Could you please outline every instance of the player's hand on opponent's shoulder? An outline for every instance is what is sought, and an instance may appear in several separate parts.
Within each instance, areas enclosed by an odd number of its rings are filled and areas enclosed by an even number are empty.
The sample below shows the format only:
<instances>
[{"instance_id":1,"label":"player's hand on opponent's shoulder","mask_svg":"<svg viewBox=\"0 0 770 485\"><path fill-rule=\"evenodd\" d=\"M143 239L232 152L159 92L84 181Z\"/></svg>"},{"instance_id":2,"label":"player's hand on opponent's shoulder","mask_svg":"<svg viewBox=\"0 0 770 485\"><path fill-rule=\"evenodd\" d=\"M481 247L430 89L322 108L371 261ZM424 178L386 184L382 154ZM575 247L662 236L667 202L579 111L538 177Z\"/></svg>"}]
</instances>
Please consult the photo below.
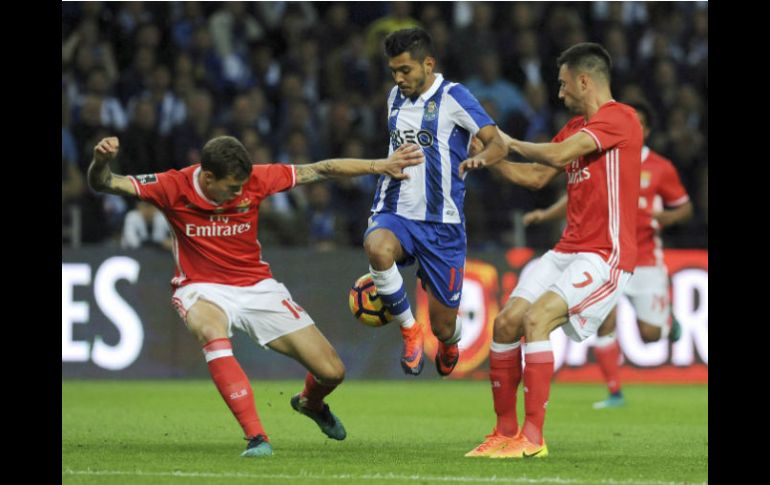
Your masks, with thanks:
<instances>
[{"instance_id":1,"label":"player's hand on opponent's shoulder","mask_svg":"<svg viewBox=\"0 0 770 485\"><path fill-rule=\"evenodd\" d=\"M119 149L119 139L116 137L107 137L100 140L93 149L94 159L97 163L102 164L106 163L113 159L117 156Z\"/></svg>"},{"instance_id":2,"label":"player's hand on opponent's shoulder","mask_svg":"<svg viewBox=\"0 0 770 485\"><path fill-rule=\"evenodd\" d=\"M425 157L422 149L419 145L411 143L405 143L392 153L385 162L385 164L379 172L398 180L407 179L409 178L408 174L404 173L403 169L410 166L418 165L425 162Z\"/></svg>"}]
</instances>

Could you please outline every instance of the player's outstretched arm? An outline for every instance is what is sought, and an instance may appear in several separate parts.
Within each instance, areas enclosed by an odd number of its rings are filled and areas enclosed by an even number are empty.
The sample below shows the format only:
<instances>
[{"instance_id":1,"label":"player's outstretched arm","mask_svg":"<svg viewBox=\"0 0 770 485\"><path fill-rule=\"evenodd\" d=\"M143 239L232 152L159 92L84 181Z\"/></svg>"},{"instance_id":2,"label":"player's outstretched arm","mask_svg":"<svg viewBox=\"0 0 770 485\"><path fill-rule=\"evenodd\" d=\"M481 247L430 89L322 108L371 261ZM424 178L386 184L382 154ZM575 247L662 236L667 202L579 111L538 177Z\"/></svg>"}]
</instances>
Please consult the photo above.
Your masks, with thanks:
<instances>
[{"instance_id":1,"label":"player's outstretched arm","mask_svg":"<svg viewBox=\"0 0 770 485\"><path fill-rule=\"evenodd\" d=\"M525 142L511 137L500 130L500 135L510 150L518 154L531 161L556 168L562 168L572 161L580 157L591 153L597 150L598 146L591 136L583 132L579 132L560 142L540 143Z\"/></svg>"},{"instance_id":2,"label":"player's outstretched arm","mask_svg":"<svg viewBox=\"0 0 770 485\"><path fill-rule=\"evenodd\" d=\"M542 188L548 184L554 177L560 173L560 170L543 165L532 163L522 163L512 162L508 160L503 160L491 166L490 170L497 173L505 179L513 183L530 189L537 190ZM483 150L484 145L480 139L472 137L469 153L472 157ZM460 165L460 173L466 170L473 170L483 168L481 165L473 163L466 163L467 161ZM505 135L501 130L500 135Z\"/></svg>"},{"instance_id":3,"label":"player's outstretched arm","mask_svg":"<svg viewBox=\"0 0 770 485\"><path fill-rule=\"evenodd\" d=\"M371 174L383 174L398 180L409 178L408 174L403 172L404 169L424 162L424 154L421 148L415 144L408 143L401 146L386 159L329 159L306 165L296 165L297 185L310 183L324 180L334 177L350 177Z\"/></svg>"},{"instance_id":4,"label":"player's outstretched arm","mask_svg":"<svg viewBox=\"0 0 770 485\"><path fill-rule=\"evenodd\" d=\"M565 194L556 202L547 208L545 209L538 209L525 213L523 217L523 222L525 226L535 223L539 223L564 218L566 215L567 199L567 195Z\"/></svg>"},{"instance_id":5,"label":"player's outstretched arm","mask_svg":"<svg viewBox=\"0 0 770 485\"><path fill-rule=\"evenodd\" d=\"M92 161L88 169L87 177L89 186L96 191L127 196L137 196L136 191L132 182L126 177L112 173L109 167L109 162L117 156L119 149L119 141L117 137L108 137L100 140L94 148Z\"/></svg>"},{"instance_id":6,"label":"player's outstretched arm","mask_svg":"<svg viewBox=\"0 0 770 485\"><path fill-rule=\"evenodd\" d=\"M597 145L593 138L589 135L583 132L579 132L562 141L555 143L533 143L520 141L514 139L510 148L529 160L555 168L562 168L572 161L582 156L587 155L597 150Z\"/></svg>"},{"instance_id":7,"label":"player's outstretched arm","mask_svg":"<svg viewBox=\"0 0 770 485\"><path fill-rule=\"evenodd\" d=\"M687 221L692 217L693 211L693 207L692 202L689 201L673 209L668 209L654 213L653 216L663 228L672 225Z\"/></svg>"}]
</instances>

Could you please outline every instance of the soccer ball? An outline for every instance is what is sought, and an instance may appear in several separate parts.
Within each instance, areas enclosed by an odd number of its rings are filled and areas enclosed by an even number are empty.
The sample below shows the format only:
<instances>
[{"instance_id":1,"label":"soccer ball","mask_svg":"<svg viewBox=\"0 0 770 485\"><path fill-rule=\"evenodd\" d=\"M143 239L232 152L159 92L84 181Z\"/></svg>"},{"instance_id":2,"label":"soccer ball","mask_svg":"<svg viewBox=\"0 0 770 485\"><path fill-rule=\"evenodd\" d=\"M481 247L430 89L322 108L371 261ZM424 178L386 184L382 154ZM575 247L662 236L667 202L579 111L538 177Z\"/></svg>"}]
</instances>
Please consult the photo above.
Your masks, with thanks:
<instances>
[{"instance_id":1,"label":"soccer ball","mask_svg":"<svg viewBox=\"0 0 770 485\"><path fill-rule=\"evenodd\" d=\"M384 325L388 323L392 320L392 315L383 305L377 293L372 279L371 274L367 273L357 279L349 293L349 306L352 313L361 323L369 326L376 327Z\"/></svg>"}]
</instances>

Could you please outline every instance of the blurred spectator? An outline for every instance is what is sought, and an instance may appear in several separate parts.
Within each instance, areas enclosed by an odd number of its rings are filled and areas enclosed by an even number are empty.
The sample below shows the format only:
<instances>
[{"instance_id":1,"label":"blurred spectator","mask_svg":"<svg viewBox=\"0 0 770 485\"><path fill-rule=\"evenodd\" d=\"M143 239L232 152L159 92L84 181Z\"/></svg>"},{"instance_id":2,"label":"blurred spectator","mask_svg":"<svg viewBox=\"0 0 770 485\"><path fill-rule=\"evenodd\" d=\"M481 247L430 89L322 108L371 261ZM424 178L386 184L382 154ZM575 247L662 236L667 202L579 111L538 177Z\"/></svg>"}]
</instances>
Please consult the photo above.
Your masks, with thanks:
<instances>
[{"instance_id":1,"label":"blurred spectator","mask_svg":"<svg viewBox=\"0 0 770 485\"><path fill-rule=\"evenodd\" d=\"M251 47L250 64L251 84L260 87L263 91L265 95L271 102L276 103L279 98L279 92L282 75L281 63L276 60L272 46L266 43L259 43Z\"/></svg>"},{"instance_id":2,"label":"blurred spectator","mask_svg":"<svg viewBox=\"0 0 770 485\"><path fill-rule=\"evenodd\" d=\"M301 101L295 101L287 107L287 115L280 128L278 139L283 140L288 139L290 133L298 131L302 133L307 141L310 157L315 160L323 159L323 150L318 135L317 123L315 122L313 114L310 109L308 103Z\"/></svg>"},{"instance_id":3,"label":"blurred spectator","mask_svg":"<svg viewBox=\"0 0 770 485\"><path fill-rule=\"evenodd\" d=\"M214 47L219 57L223 60L224 66L225 78L232 81L237 81L245 70L245 63L248 52L248 45L264 37L264 30L248 10L246 2L235 1L231 2L222 2L219 9L210 16L209 27Z\"/></svg>"},{"instance_id":4,"label":"blurred spectator","mask_svg":"<svg viewBox=\"0 0 770 485\"><path fill-rule=\"evenodd\" d=\"M326 56L331 55L334 51L338 50L347 43L350 36L354 33L355 29L349 21L350 14L347 3L341 2L334 2L325 13L323 22L319 25L320 45Z\"/></svg>"},{"instance_id":5,"label":"blurred spectator","mask_svg":"<svg viewBox=\"0 0 770 485\"><path fill-rule=\"evenodd\" d=\"M522 113L529 109L520 90L513 84L500 76L500 68L498 56L495 51L487 51L479 56L478 69L478 74L467 81L465 85L474 96L481 101L487 100L494 104L499 117L498 119L506 119L514 113Z\"/></svg>"},{"instance_id":6,"label":"blurred spectator","mask_svg":"<svg viewBox=\"0 0 770 485\"><path fill-rule=\"evenodd\" d=\"M137 50L134 55L132 64L121 76L117 84L117 90L118 96L122 103L127 104L129 100L143 91L149 86L152 73L156 65L156 59L154 50L148 47L144 47Z\"/></svg>"},{"instance_id":7,"label":"blurred spectator","mask_svg":"<svg viewBox=\"0 0 770 485\"><path fill-rule=\"evenodd\" d=\"M174 10L174 18L171 30L171 37L175 46L182 51L187 51L192 47L193 43L194 32L198 28L206 25L206 19L203 13L202 2L187 1L179 3L175 2L173 6Z\"/></svg>"},{"instance_id":8,"label":"blurred spectator","mask_svg":"<svg viewBox=\"0 0 770 485\"><path fill-rule=\"evenodd\" d=\"M172 243L169 226L163 214L153 205L141 200L136 203L136 208L126 213L123 225L121 243L121 247L125 249L138 249L144 247L152 247L165 249L170 251L172 248Z\"/></svg>"},{"instance_id":9,"label":"blurred spectator","mask_svg":"<svg viewBox=\"0 0 770 485\"><path fill-rule=\"evenodd\" d=\"M330 251L341 245L347 245L346 234L341 219L335 212L332 203L330 184L327 182L310 184L303 186L307 194L308 203L306 219L308 227L308 240L310 247L318 251Z\"/></svg>"},{"instance_id":10,"label":"blurred spectator","mask_svg":"<svg viewBox=\"0 0 770 485\"><path fill-rule=\"evenodd\" d=\"M635 74L633 67L634 67L630 54L624 30L618 26L611 26L606 31L604 38L604 45L611 57L612 61L612 66L611 73L613 86L620 86L625 85L634 80Z\"/></svg>"},{"instance_id":11,"label":"blurred spectator","mask_svg":"<svg viewBox=\"0 0 770 485\"><path fill-rule=\"evenodd\" d=\"M123 173L132 174L150 174L164 171L173 167L169 154L169 143L166 137L162 135L157 128L157 117L155 105L150 98L143 98L136 102L132 119L127 130L121 138L121 148L119 157Z\"/></svg>"},{"instance_id":12,"label":"blurred spectator","mask_svg":"<svg viewBox=\"0 0 770 485\"><path fill-rule=\"evenodd\" d=\"M312 2L255 2L256 9L260 17L265 23L269 30L275 30L279 28L287 15L292 16L297 19L298 25L300 29L306 29L311 27L317 23L318 16Z\"/></svg>"},{"instance_id":13,"label":"blurred spectator","mask_svg":"<svg viewBox=\"0 0 770 485\"><path fill-rule=\"evenodd\" d=\"M543 59L535 30L520 30L511 43L514 47L510 60L502 67L507 77L518 86L523 86L528 83L538 85L544 85L550 89L555 81L554 70L553 65L543 61Z\"/></svg>"},{"instance_id":14,"label":"blurred spectator","mask_svg":"<svg viewBox=\"0 0 770 485\"><path fill-rule=\"evenodd\" d=\"M158 65L152 71L147 88L138 98L151 101L156 114L156 123L159 134L165 136L169 135L174 127L184 122L186 115L186 107L182 99L178 98L171 89L171 78L169 69L164 65ZM129 101L129 111L133 113L137 98L137 97Z\"/></svg>"},{"instance_id":15,"label":"blurred spectator","mask_svg":"<svg viewBox=\"0 0 770 485\"><path fill-rule=\"evenodd\" d=\"M106 73L111 80L115 80L119 75L111 44L102 38L97 21L92 19L87 19L82 21L78 27L62 44L62 66L70 66L74 61L78 76L82 81L92 67L99 66L105 69Z\"/></svg>"},{"instance_id":16,"label":"blurred spectator","mask_svg":"<svg viewBox=\"0 0 770 485\"><path fill-rule=\"evenodd\" d=\"M470 24L455 33L454 38L452 56L462 60L457 66L460 79L465 79L478 74L479 56L497 50L497 37L492 25L494 18L494 5L489 2L472 2L472 20Z\"/></svg>"},{"instance_id":17,"label":"blurred spectator","mask_svg":"<svg viewBox=\"0 0 770 485\"><path fill-rule=\"evenodd\" d=\"M359 177L335 179L332 188L332 194L333 206L339 217L342 228L348 241L355 246L363 245L363 234L367 227L367 220L369 216L378 177L374 175L368 175ZM342 158L368 158L365 145L362 139L358 137L351 137L345 143L340 156Z\"/></svg>"},{"instance_id":18,"label":"blurred spectator","mask_svg":"<svg viewBox=\"0 0 770 485\"><path fill-rule=\"evenodd\" d=\"M101 103L100 116L102 125L112 129L116 132L121 132L128 126L128 118L125 110L119 99L112 94L112 83L107 74L106 70L101 67L94 67L88 75L84 95L79 97L78 104L83 102L85 95L92 95L101 98Z\"/></svg>"},{"instance_id":19,"label":"blurred spectator","mask_svg":"<svg viewBox=\"0 0 770 485\"><path fill-rule=\"evenodd\" d=\"M411 17L412 9L412 3L404 1L389 2L389 14L375 21L368 26L366 30L366 50L367 54L371 59L378 60L382 59L383 43L384 38L390 33L402 29L421 26L419 22Z\"/></svg>"},{"instance_id":20,"label":"blurred spectator","mask_svg":"<svg viewBox=\"0 0 770 485\"><path fill-rule=\"evenodd\" d=\"M210 132L212 128L212 97L204 90L198 90L191 95L188 104L188 116L183 123L174 128L171 135L171 144L173 148L172 159L174 168L180 169L200 161L200 150L211 137Z\"/></svg>"},{"instance_id":21,"label":"blurred spectator","mask_svg":"<svg viewBox=\"0 0 770 485\"><path fill-rule=\"evenodd\" d=\"M353 32L339 55L339 64L330 66L329 73L332 77L329 81L329 92L331 97L343 96L347 93L355 92L367 96L372 93L372 76L371 63L365 52L364 39L361 33Z\"/></svg>"}]
</instances>

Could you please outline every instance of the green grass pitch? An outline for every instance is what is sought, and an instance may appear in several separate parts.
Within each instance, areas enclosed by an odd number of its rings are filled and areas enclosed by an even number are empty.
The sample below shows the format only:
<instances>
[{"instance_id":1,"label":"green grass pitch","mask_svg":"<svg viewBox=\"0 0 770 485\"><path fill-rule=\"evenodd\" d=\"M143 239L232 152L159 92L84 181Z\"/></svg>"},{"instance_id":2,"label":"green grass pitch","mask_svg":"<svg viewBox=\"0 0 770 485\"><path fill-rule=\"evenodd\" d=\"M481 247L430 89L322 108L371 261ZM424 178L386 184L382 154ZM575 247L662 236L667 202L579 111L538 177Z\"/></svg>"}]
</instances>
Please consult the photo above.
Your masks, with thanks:
<instances>
[{"instance_id":1,"label":"green grass pitch","mask_svg":"<svg viewBox=\"0 0 770 485\"><path fill-rule=\"evenodd\" d=\"M544 428L550 454L546 459L502 460L463 457L464 453L476 446L495 424L489 382L428 380L419 378L400 381L347 381L327 401L346 426L348 438L340 443L326 438L312 421L290 409L289 398L301 389L302 381L252 381L258 412L275 448L273 457L246 459L239 456L245 447L239 427L210 381L62 381L62 481L66 484L189 484L213 485L315 483L338 484L409 484L484 483L661 485L679 483L705 483L708 479L708 386L628 385L624 387L627 404L625 408L594 411L591 403L606 396L602 384L553 384ZM519 420L523 415L523 399L519 390Z\"/></svg>"}]
</instances>

